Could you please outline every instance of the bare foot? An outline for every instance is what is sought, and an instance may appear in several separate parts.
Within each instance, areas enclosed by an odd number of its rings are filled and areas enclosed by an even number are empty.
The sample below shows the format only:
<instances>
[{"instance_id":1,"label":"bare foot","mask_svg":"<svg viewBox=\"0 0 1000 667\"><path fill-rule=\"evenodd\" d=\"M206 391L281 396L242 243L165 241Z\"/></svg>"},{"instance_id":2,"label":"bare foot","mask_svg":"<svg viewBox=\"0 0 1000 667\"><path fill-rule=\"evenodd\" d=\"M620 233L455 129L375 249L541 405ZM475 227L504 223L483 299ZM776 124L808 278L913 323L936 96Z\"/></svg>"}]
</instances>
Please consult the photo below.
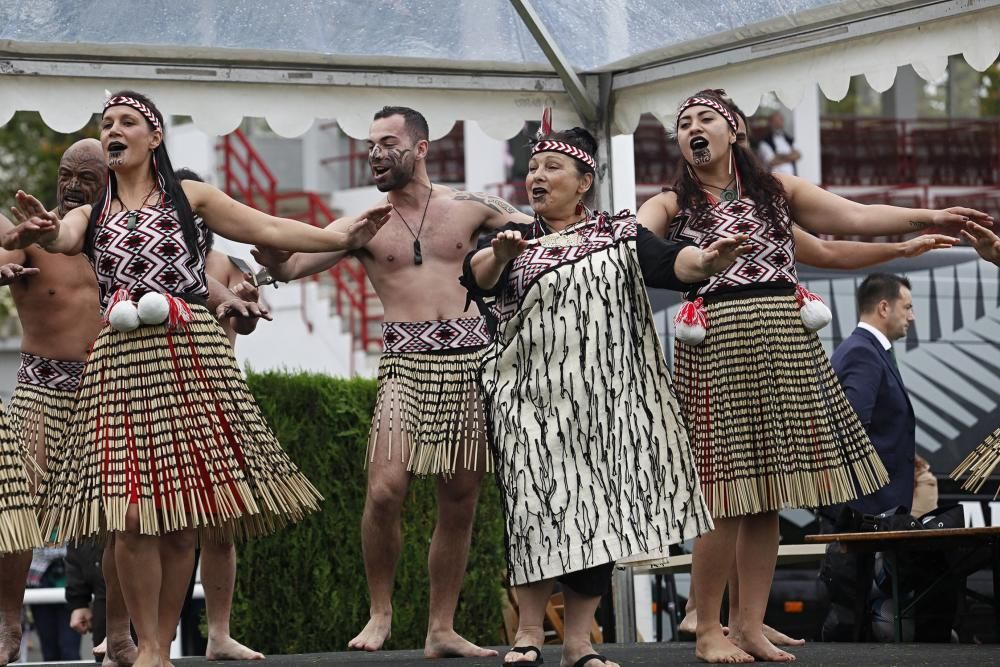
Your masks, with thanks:
<instances>
[{"instance_id":1,"label":"bare foot","mask_svg":"<svg viewBox=\"0 0 1000 667\"><path fill-rule=\"evenodd\" d=\"M348 643L348 649L355 650L376 651L380 650L385 641L391 636L391 614L385 615L373 615L360 633Z\"/></svg>"},{"instance_id":2,"label":"bare foot","mask_svg":"<svg viewBox=\"0 0 1000 667\"><path fill-rule=\"evenodd\" d=\"M149 651L148 652L140 651L139 652L134 663L134 667L164 667L159 655L157 652Z\"/></svg>"},{"instance_id":3,"label":"bare foot","mask_svg":"<svg viewBox=\"0 0 1000 667\"><path fill-rule=\"evenodd\" d=\"M744 664L754 662L754 657L734 644L723 634L721 626L710 631L704 632L696 638L696 657L704 662L728 664Z\"/></svg>"},{"instance_id":4,"label":"bare foot","mask_svg":"<svg viewBox=\"0 0 1000 667\"><path fill-rule=\"evenodd\" d=\"M15 663L20 659L21 639L21 629L19 625L17 627L5 628L0 629L0 666L5 666L10 663Z\"/></svg>"},{"instance_id":5,"label":"bare foot","mask_svg":"<svg viewBox=\"0 0 1000 667\"><path fill-rule=\"evenodd\" d=\"M447 631L428 633L425 641L424 656L429 659L453 657L490 657L498 655L497 651L490 649L484 649L468 641L452 630Z\"/></svg>"},{"instance_id":6,"label":"bare foot","mask_svg":"<svg viewBox=\"0 0 1000 667\"><path fill-rule=\"evenodd\" d=\"M235 640L230 636L227 635L215 640L211 635L207 642L206 660L263 660L266 656L245 646Z\"/></svg>"},{"instance_id":7,"label":"bare foot","mask_svg":"<svg viewBox=\"0 0 1000 667\"><path fill-rule=\"evenodd\" d=\"M795 656L774 646L765 636L762 632L754 633L741 632L740 634L731 636L730 640L738 647L758 660L772 662L795 662Z\"/></svg>"},{"instance_id":8,"label":"bare foot","mask_svg":"<svg viewBox=\"0 0 1000 667\"><path fill-rule=\"evenodd\" d=\"M130 636L120 640L106 640L103 643L105 650L104 657L102 661L102 667L131 667L136 663L138 655L138 651ZM95 656L97 655L95 648Z\"/></svg>"},{"instance_id":9,"label":"bare foot","mask_svg":"<svg viewBox=\"0 0 1000 667\"><path fill-rule=\"evenodd\" d=\"M105 638L101 643L93 647L92 652L95 658L103 660L107 652L107 639Z\"/></svg>"},{"instance_id":10,"label":"bare foot","mask_svg":"<svg viewBox=\"0 0 1000 667\"><path fill-rule=\"evenodd\" d=\"M805 644L806 640L801 638L797 639L791 637L765 624L762 627L764 637L775 646L801 646Z\"/></svg>"},{"instance_id":11,"label":"bare foot","mask_svg":"<svg viewBox=\"0 0 1000 667\"><path fill-rule=\"evenodd\" d=\"M693 635L696 633L697 625L697 612L693 610L691 612L687 612L678 626L678 632Z\"/></svg>"}]
</instances>

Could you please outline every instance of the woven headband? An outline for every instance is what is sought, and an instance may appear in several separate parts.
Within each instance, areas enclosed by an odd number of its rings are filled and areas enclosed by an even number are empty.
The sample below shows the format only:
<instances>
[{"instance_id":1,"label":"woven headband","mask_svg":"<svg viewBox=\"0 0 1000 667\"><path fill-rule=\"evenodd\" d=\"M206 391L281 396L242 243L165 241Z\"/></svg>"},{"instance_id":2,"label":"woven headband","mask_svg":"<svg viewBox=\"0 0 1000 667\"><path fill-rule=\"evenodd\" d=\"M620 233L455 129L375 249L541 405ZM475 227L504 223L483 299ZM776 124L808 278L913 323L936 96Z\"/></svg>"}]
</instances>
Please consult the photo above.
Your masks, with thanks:
<instances>
[{"instance_id":1,"label":"woven headband","mask_svg":"<svg viewBox=\"0 0 1000 667\"><path fill-rule=\"evenodd\" d=\"M150 123L155 129L163 131L160 122L151 109L145 104L134 98L126 96L115 96L108 99L105 103L103 111L113 106L125 105L130 107L141 113Z\"/></svg>"},{"instance_id":2,"label":"woven headband","mask_svg":"<svg viewBox=\"0 0 1000 667\"><path fill-rule=\"evenodd\" d=\"M737 132L738 125L734 115L730 109L724 104L715 99L696 95L689 98L682 103L677 112L678 124L682 114L689 108L693 106L706 106L712 109L721 115L729 125L734 133Z\"/></svg>"},{"instance_id":3,"label":"woven headband","mask_svg":"<svg viewBox=\"0 0 1000 667\"><path fill-rule=\"evenodd\" d=\"M550 140L543 140L534 144L532 148L532 155L542 152L556 152L564 154L574 158L582 162L591 168L595 173L597 166L595 159L588 153L583 150L565 142Z\"/></svg>"}]
</instances>

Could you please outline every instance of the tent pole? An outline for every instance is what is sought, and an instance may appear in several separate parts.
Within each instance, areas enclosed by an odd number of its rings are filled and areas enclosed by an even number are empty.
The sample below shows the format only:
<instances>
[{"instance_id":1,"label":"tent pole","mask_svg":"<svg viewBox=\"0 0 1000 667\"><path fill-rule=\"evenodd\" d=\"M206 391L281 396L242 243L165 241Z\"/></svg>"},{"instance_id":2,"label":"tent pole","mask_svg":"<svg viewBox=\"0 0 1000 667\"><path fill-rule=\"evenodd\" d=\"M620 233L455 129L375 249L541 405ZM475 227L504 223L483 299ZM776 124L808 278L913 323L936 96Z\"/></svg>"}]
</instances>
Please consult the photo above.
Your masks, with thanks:
<instances>
[{"instance_id":1,"label":"tent pole","mask_svg":"<svg viewBox=\"0 0 1000 667\"><path fill-rule=\"evenodd\" d=\"M588 94L586 87L556 43L551 34L541 21L530 0L510 0L512 5L559 76L578 113L585 122L590 123L596 122L600 117L600 109Z\"/></svg>"}]
</instances>

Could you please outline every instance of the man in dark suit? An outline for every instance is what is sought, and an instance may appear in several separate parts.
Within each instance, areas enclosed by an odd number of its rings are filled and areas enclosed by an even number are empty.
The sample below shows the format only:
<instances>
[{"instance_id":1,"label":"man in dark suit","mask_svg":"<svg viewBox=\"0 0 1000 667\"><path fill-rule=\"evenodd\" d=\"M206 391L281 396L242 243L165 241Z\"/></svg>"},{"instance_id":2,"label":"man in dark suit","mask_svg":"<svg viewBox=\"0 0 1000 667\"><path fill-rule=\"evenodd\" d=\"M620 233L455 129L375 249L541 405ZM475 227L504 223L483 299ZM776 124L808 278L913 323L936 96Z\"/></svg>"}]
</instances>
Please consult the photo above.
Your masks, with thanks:
<instances>
[{"instance_id":1,"label":"man in dark suit","mask_svg":"<svg viewBox=\"0 0 1000 667\"><path fill-rule=\"evenodd\" d=\"M874 493L850 502L849 506L862 513L875 514L900 506L911 507L914 489L915 417L895 359L892 342L904 336L914 319L912 299L909 280L900 276L878 273L869 275L858 288L857 295L860 322L852 334L839 345L831 360L849 401L857 413L889 474L890 482Z\"/></svg>"}]
</instances>

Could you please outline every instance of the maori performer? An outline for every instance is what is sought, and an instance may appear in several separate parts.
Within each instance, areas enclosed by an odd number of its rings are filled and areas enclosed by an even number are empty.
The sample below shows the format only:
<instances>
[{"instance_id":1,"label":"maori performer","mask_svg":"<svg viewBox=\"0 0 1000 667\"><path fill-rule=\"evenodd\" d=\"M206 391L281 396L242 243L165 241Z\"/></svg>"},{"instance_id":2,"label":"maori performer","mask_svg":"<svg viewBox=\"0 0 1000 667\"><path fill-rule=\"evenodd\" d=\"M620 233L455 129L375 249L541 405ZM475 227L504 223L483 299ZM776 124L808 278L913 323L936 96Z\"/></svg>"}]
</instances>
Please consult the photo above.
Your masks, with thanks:
<instances>
[{"instance_id":1,"label":"maori performer","mask_svg":"<svg viewBox=\"0 0 1000 667\"><path fill-rule=\"evenodd\" d=\"M971 219L988 222L989 216L961 206L941 211L858 204L834 195L792 175L769 174L736 142L737 120L726 102L715 91L704 91L686 100L678 110L677 135L685 165L673 189L650 199L639 211L639 222L668 240L693 242L703 247L734 234L748 234L755 250L737 259L733 266L687 295L692 302L683 309L676 346L675 379L698 464L700 480L717 529L696 541L693 574L698 621L695 655L708 662L792 661L794 656L775 647L763 634L763 618L774 569L778 539L778 510L787 507L814 507L843 502L874 491L886 482L886 472L842 390L814 331L824 323L814 307L815 297L797 286L792 227L795 221L810 231L846 235L890 235L936 226L957 226ZM740 622L727 639L719 622L721 599L735 554L739 574Z\"/></svg>"},{"instance_id":2,"label":"maori performer","mask_svg":"<svg viewBox=\"0 0 1000 667\"><path fill-rule=\"evenodd\" d=\"M978 493L1000 463L1000 427L992 433L967 456L951 474L952 478L957 480L963 476L968 476L961 488ZM1000 267L1000 237L993 231L970 221L962 232L963 236L970 242L983 259ZM998 488L994 497L1000 496L1000 488Z\"/></svg>"},{"instance_id":3,"label":"maori performer","mask_svg":"<svg viewBox=\"0 0 1000 667\"><path fill-rule=\"evenodd\" d=\"M795 248L795 258L797 262L820 268L847 270L862 268L904 257L916 257L931 250L952 247L959 239L941 234L924 234L905 241L890 243L879 243L825 240L806 231L796 224L792 226ZM737 121L736 144L747 150L751 157L756 158L756 153L750 149L747 131L747 119L743 111L720 89L707 92L717 93L733 112ZM729 622L732 627L740 627L740 603L738 579L738 569L734 561L728 580ZM682 638L693 639L697 628L696 595L692 589L687 600L684 617L678 625L678 631ZM802 646L806 640L791 637L780 631L764 624L762 633L774 646Z\"/></svg>"},{"instance_id":4,"label":"maori performer","mask_svg":"<svg viewBox=\"0 0 1000 667\"><path fill-rule=\"evenodd\" d=\"M556 579L562 583L566 601L563 665L590 667L613 664L593 651L589 628L616 561L624 558L662 555L670 545L710 531L712 524L698 485L693 457L653 321L645 286L691 290L746 251L739 236L721 240L703 250L686 243L665 242L637 224L633 215L592 214L584 205L595 183L597 142L582 128L553 133L543 125L542 135L533 147L525 184L536 218L530 223L512 223L479 241L479 250L467 257L462 282L485 309L485 297L493 296L497 335L483 358L483 383L490 443L504 510L509 583L517 588L520 618L514 647L505 656L506 663L539 665L545 607Z\"/></svg>"},{"instance_id":5,"label":"maori performer","mask_svg":"<svg viewBox=\"0 0 1000 667\"><path fill-rule=\"evenodd\" d=\"M394 208L389 225L366 245L355 251L384 306L383 351L379 366L379 388L367 454L368 484L362 523L362 546L370 598L370 618L361 632L348 643L351 649L377 651L391 632L393 582L401 548L400 522L403 503L413 475L436 475L438 514L429 554L430 610L424 653L427 658L496 655L465 640L454 630L454 616L464 576L481 480L489 468L478 387L481 350L490 340L485 321L471 307L458 281L463 259L481 232L499 228L509 221L530 221L529 217L499 198L480 193L458 191L430 182L425 164L430 145L427 122L419 112L406 107L386 107L375 114L368 137L369 161L376 186ZM254 255L279 281L292 280L326 270L347 256L346 252L290 255L259 247ZM351 222L348 217L331 225L336 230Z\"/></svg>"},{"instance_id":6,"label":"maori performer","mask_svg":"<svg viewBox=\"0 0 1000 667\"><path fill-rule=\"evenodd\" d=\"M167 654L193 563L194 529L213 529L234 539L263 534L317 509L320 496L278 445L248 390L223 331L203 304L210 293L205 275L205 226L238 241L306 251L346 250L367 242L384 222L389 208L375 209L345 232L320 230L296 221L269 216L237 203L211 185L176 180L163 141L163 117L147 97L124 90L106 100L101 119L101 141L110 176L98 204L78 207L63 218L46 211L34 197L19 191L14 214L20 224L2 237L5 249L21 249L37 242L50 252L85 254L95 269L106 325L98 336L81 377L77 403L40 492L43 534L57 541L114 533L115 555L124 597L139 639L137 666L169 665Z\"/></svg>"}]
</instances>

